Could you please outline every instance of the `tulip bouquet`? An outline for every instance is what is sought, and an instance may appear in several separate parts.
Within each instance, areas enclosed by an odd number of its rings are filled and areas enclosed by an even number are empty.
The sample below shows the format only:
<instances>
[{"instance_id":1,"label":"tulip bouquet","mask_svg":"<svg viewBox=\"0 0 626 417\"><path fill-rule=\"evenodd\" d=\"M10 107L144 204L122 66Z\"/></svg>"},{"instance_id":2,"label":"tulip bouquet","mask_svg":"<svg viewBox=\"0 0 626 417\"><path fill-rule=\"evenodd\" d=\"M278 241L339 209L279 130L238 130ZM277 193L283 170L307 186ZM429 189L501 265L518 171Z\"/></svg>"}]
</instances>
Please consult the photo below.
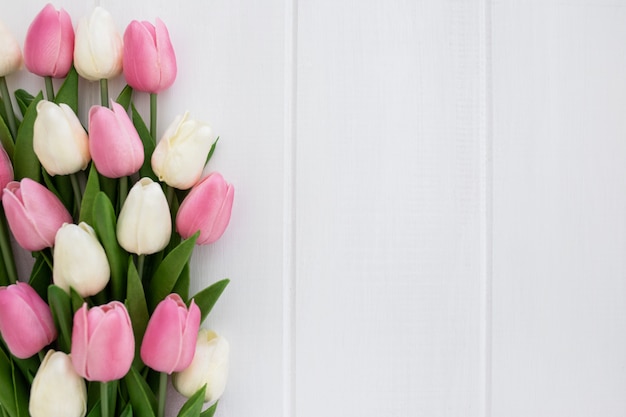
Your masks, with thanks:
<instances>
[{"instance_id":1,"label":"tulip bouquet","mask_svg":"<svg viewBox=\"0 0 626 417\"><path fill-rule=\"evenodd\" d=\"M219 173L206 169L217 142L209 125L178 115L161 136L157 137L157 94L173 84L177 71L176 58L165 23L131 22L121 36L108 12L99 7L73 27L69 14L48 4L38 13L29 28L22 48L0 22L0 186L2 193L0 219L0 417L164 416L167 381L186 398L178 416L212 416L225 386L228 363L228 344L223 337L201 326L228 283L226 278L190 296L190 259L195 245L211 244L221 237L229 223L234 190ZM6 76L22 68L42 77L42 91L34 95L20 89L10 94ZM87 122L78 118L79 78L99 83L101 100L90 107ZM33 259L31 272L18 274L13 250L30 251ZM134 95L150 94L149 124L145 122L134 103ZM127 82L115 100L109 99L109 80L122 74Z\"/></svg>"}]
</instances>

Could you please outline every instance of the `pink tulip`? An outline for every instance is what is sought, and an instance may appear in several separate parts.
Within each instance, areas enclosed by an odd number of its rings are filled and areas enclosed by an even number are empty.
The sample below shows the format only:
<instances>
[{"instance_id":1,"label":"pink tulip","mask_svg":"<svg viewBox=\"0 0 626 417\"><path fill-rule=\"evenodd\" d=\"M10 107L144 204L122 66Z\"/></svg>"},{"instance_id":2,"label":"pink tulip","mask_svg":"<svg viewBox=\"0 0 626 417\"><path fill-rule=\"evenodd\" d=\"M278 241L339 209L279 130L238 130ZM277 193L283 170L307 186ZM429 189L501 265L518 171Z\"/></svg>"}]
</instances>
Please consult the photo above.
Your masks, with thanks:
<instances>
[{"instance_id":1,"label":"pink tulip","mask_svg":"<svg viewBox=\"0 0 626 417\"><path fill-rule=\"evenodd\" d=\"M32 356L56 339L57 334L50 308L29 284L19 282L5 287L0 287L0 332L9 349L14 356L24 359Z\"/></svg>"},{"instance_id":2,"label":"pink tulip","mask_svg":"<svg viewBox=\"0 0 626 417\"><path fill-rule=\"evenodd\" d=\"M130 318L125 306L121 302L113 301L107 304L88 309L86 302L75 314L72 335L71 356L74 367L79 375L90 381L108 382L124 377L129 370L133 360L135 347L134 337Z\"/></svg>"},{"instance_id":3,"label":"pink tulip","mask_svg":"<svg viewBox=\"0 0 626 417\"><path fill-rule=\"evenodd\" d=\"M219 173L212 173L195 185L180 206L176 219L176 226L178 233L185 239L200 231L200 235L196 243L201 245L213 243L221 237L229 223L234 196L234 189L232 185L227 183Z\"/></svg>"},{"instance_id":4,"label":"pink tulip","mask_svg":"<svg viewBox=\"0 0 626 417\"><path fill-rule=\"evenodd\" d=\"M144 162L144 149L140 138L125 110L121 105L111 101L112 109L101 106L93 106L89 113L89 151L98 171L105 176L111 178L118 178L136 173Z\"/></svg>"},{"instance_id":5,"label":"pink tulip","mask_svg":"<svg viewBox=\"0 0 626 417\"><path fill-rule=\"evenodd\" d=\"M158 304L148 323L140 351L141 357L146 365L157 371L166 373L179 372L188 367L192 360L194 355L200 322L200 310L193 300L188 308L178 294L171 294Z\"/></svg>"},{"instance_id":6,"label":"pink tulip","mask_svg":"<svg viewBox=\"0 0 626 417\"><path fill-rule=\"evenodd\" d=\"M38 251L54 245L56 233L63 223L72 223L72 217L60 200L44 186L28 178L24 178L21 182L13 181L7 184L3 192L2 202L10 229L20 246L29 251Z\"/></svg>"},{"instance_id":7,"label":"pink tulip","mask_svg":"<svg viewBox=\"0 0 626 417\"><path fill-rule=\"evenodd\" d=\"M155 27L149 22L132 21L125 30L124 37L123 68L124 75L129 85L139 91L154 93L161 92L172 85L176 77L177 71L176 58L166 25L157 17Z\"/></svg>"},{"instance_id":8,"label":"pink tulip","mask_svg":"<svg viewBox=\"0 0 626 417\"><path fill-rule=\"evenodd\" d=\"M68 13L61 8L58 12L51 4L47 4L35 18L29 27L24 44L24 63L29 71L40 76L50 76L56 78L62 78L66 76L72 64L74 44L74 32L71 19Z\"/></svg>"},{"instance_id":9,"label":"pink tulip","mask_svg":"<svg viewBox=\"0 0 626 417\"><path fill-rule=\"evenodd\" d=\"M12 164L10 159L7 153L4 148L0 145L0 190L3 190L9 182L13 181L14 177L14 173Z\"/></svg>"}]
</instances>

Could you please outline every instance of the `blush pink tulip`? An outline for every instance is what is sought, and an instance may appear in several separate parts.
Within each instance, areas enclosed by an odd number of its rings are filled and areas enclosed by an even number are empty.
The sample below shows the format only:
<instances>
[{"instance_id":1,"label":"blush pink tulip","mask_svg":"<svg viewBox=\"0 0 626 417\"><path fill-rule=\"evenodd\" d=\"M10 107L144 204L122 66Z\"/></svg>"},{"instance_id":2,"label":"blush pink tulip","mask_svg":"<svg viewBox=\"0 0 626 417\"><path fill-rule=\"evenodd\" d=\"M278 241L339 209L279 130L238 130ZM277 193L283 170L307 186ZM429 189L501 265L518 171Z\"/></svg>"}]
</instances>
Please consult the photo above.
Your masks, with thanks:
<instances>
[{"instance_id":1,"label":"blush pink tulip","mask_svg":"<svg viewBox=\"0 0 626 417\"><path fill-rule=\"evenodd\" d=\"M189 309L178 294L171 294L158 304L148 323L140 351L141 357L145 364L156 371L168 373L178 372L187 368L192 361L195 351L200 322L200 310L192 299Z\"/></svg>"},{"instance_id":2,"label":"blush pink tulip","mask_svg":"<svg viewBox=\"0 0 626 417\"><path fill-rule=\"evenodd\" d=\"M88 309L86 303L75 313L73 326L71 352L72 362L77 373L87 380L92 381L107 382L124 377L130 368L134 357L135 345L131 321L127 309L121 302L113 301L107 304Z\"/></svg>"},{"instance_id":3,"label":"blush pink tulip","mask_svg":"<svg viewBox=\"0 0 626 417\"><path fill-rule=\"evenodd\" d=\"M92 159L98 171L103 175L110 178L118 178L136 173L142 165L144 160L144 151L142 142L128 115L122 106L115 102L111 101L111 109L101 106L93 106L89 113L89 148Z\"/></svg>"},{"instance_id":4,"label":"blush pink tulip","mask_svg":"<svg viewBox=\"0 0 626 417\"><path fill-rule=\"evenodd\" d=\"M20 182L14 181L10 182L3 191L2 202L9 226L15 238L20 246L29 251L38 251L54 245L55 237L58 230L65 223L72 223L72 218L69 212L57 197L44 186L28 178L24 178Z\"/></svg>"},{"instance_id":5,"label":"blush pink tulip","mask_svg":"<svg viewBox=\"0 0 626 417\"><path fill-rule=\"evenodd\" d=\"M135 20L130 23L124 32L123 72L128 84L136 90L145 92L158 93L170 87L173 83L177 74L176 58L167 27L158 17L155 25L145 21L141 22Z\"/></svg>"},{"instance_id":6,"label":"blush pink tulip","mask_svg":"<svg viewBox=\"0 0 626 417\"><path fill-rule=\"evenodd\" d=\"M222 236L230 220L234 195L234 189L232 185L227 183L219 173L212 173L203 179L193 187L180 206L176 219L176 226L178 233L185 239L200 231L200 235L196 243L202 245L213 243Z\"/></svg>"},{"instance_id":7,"label":"blush pink tulip","mask_svg":"<svg viewBox=\"0 0 626 417\"><path fill-rule=\"evenodd\" d=\"M29 284L19 282L5 287L0 287L0 332L9 349L14 356L24 359L32 356L56 339L57 334L50 308Z\"/></svg>"},{"instance_id":8,"label":"blush pink tulip","mask_svg":"<svg viewBox=\"0 0 626 417\"><path fill-rule=\"evenodd\" d=\"M4 189L8 183L14 180L14 173L12 164L10 159L7 153L4 148L0 145L0 190Z\"/></svg>"},{"instance_id":9,"label":"blush pink tulip","mask_svg":"<svg viewBox=\"0 0 626 417\"><path fill-rule=\"evenodd\" d=\"M50 76L54 78L64 78L68 73L73 60L74 40L74 31L71 18L65 10L61 9L57 11L51 4L47 4L35 18L28 29L24 45L24 63L29 71L40 76Z\"/></svg>"}]
</instances>

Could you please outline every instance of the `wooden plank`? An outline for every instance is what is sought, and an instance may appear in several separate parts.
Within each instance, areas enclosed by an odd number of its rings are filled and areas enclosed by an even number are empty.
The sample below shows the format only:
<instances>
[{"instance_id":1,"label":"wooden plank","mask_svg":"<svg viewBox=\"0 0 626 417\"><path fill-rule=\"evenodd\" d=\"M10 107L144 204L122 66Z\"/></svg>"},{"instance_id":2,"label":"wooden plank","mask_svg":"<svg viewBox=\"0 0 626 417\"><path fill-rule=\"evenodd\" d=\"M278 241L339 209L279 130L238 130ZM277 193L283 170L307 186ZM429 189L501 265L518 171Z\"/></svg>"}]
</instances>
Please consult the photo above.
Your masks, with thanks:
<instances>
[{"instance_id":1,"label":"wooden plank","mask_svg":"<svg viewBox=\"0 0 626 417\"><path fill-rule=\"evenodd\" d=\"M484 205L480 202L484 186L481 127L484 120L481 84L482 2L328 1L298 2L296 189L296 416L301 417L326 415L347 416L482 416L483 380L481 264Z\"/></svg>"},{"instance_id":2,"label":"wooden plank","mask_svg":"<svg viewBox=\"0 0 626 417\"><path fill-rule=\"evenodd\" d=\"M626 34L626 4L622 2L542 2L498 1L493 6L493 102L494 106L493 267L493 416L625 416L626 364L626 264L623 257L626 252L626 127L624 116L626 109L626 55L622 44Z\"/></svg>"}]
</instances>

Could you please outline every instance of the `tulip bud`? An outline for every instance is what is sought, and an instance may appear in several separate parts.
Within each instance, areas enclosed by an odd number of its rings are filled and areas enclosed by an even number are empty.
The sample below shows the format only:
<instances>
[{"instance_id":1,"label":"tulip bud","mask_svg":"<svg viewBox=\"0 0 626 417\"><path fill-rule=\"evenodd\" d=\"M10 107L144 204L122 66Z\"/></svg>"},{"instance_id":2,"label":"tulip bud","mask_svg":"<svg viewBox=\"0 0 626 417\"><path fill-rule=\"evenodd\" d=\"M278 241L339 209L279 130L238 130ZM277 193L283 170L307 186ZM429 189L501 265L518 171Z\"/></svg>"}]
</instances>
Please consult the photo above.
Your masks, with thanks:
<instances>
[{"instance_id":1,"label":"tulip bud","mask_svg":"<svg viewBox=\"0 0 626 417\"><path fill-rule=\"evenodd\" d=\"M128 115L121 105L111 101L111 109L101 106L93 106L89 113L89 147L91 156L98 171L103 175L110 178L118 178L136 173L142 166L144 159L144 151L142 142Z\"/></svg>"},{"instance_id":2,"label":"tulip bud","mask_svg":"<svg viewBox=\"0 0 626 417\"><path fill-rule=\"evenodd\" d=\"M49 350L39 368L32 383L29 402L29 412L32 417L53 417L57 416L72 417L85 417L87 410L87 393L85 381L75 371L69 356L65 353Z\"/></svg>"},{"instance_id":3,"label":"tulip bud","mask_svg":"<svg viewBox=\"0 0 626 417\"><path fill-rule=\"evenodd\" d=\"M189 366L194 354L200 322L200 310L193 300L188 308L179 295L174 293L169 295L158 304L148 323L141 347L141 358L146 365L157 371L170 374L176 371L181 371Z\"/></svg>"},{"instance_id":4,"label":"tulip bud","mask_svg":"<svg viewBox=\"0 0 626 417\"><path fill-rule=\"evenodd\" d=\"M90 16L82 18L79 22L75 33L74 65L79 75L88 80L95 81L102 79L110 79L122 73L122 58L123 48L122 39L117 29L110 13L101 7L96 7Z\"/></svg>"},{"instance_id":5,"label":"tulip bud","mask_svg":"<svg viewBox=\"0 0 626 417\"><path fill-rule=\"evenodd\" d=\"M119 243L126 251L137 254L152 254L165 248L169 242L171 234L171 217L167 200L160 185L149 178L143 178L132 187L119 214L117 225L117 237Z\"/></svg>"},{"instance_id":6,"label":"tulip bud","mask_svg":"<svg viewBox=\"0 0 626 417\"><path fill-rule=\"evenodd\" d=\"M125 306L121 302L113 301L105 305L99 306L88 309L86 303L75 313L73 325L71 351L72 362L77 373L89 381L109 382L124 377L129 370L134 357L135 343L130 318Z\"/></svg>"},{"instance_id":7,"label":"tulip bud","mask_svg":"<svg viewBox=\"0 0 626 417\"><path fill-rule=\"evenodd\" d=\"M88 136L76 115L69 106L64 103L58 104L42 99L36 106L37 112L33 130L33 150L46 170L51 175L66 175L75 173L86 168L90 160Z\"/></svg>"},{"instance_id":8,"label":"tulip bud","mask_svg":"<svg viewBox=\"0 0 626 417\"><path fill-rule=\"evenodd\" d=\"M204 402L214 402L220 398L224 391L228 375L229 359L229 345L226 339L212 331L205 329L200 329L197 340L194 358L188 367L184 370L173 375L172 382L175 389L185 397L189 398L193 395L206 384L206 388Z\"/></svg>"},{"instance_id":9,"label":"tulip bud","mask_svg":"<svg viewBox=\"0 0 626 417\"><path fill-rule=\"evenodd\" d=\"M57 333L49 307L30 285L20 282L4 287L0 287L0 333L13 355L22 359L29 358L56 339Z\"/></svg>"},{"instance_id":10,"label":"tulip bud","mask_svg":"<svg viewBox=\"0 0 626 417\"><path fill-rule=\"evenodd\" d=\"M132 21L125 30L123 41L124 45L123 60L123 70L127 83L136 90L144 92L158 93L170 87L175 80L177 71L176 58L167 28L163 22L157 18L155 26L148 22Z\"/></svg>"},{"instance_id":11,"label":"tulip bud","mask_svg":"<svg viewBox=\"0 0 626 417\"><path fill-rule=\"evenodd\" d=\"M14 177L14 173L12 164L10 159L7 153L4 148L5 147L0 146L0 190L3 190L9 182L13 181Z\"/></svg>"},{"instance_id":12,"label":"tulip bud","mask_svg":"<svg viewBox=\"0 0 626 417\"><path fill-rule=\"evenodd\" d=\"M176 218L176 226L178 233L185 239L200 231L200 235L196 243L201 245L213 243L221 237L229 223L234 196L234 187L227 183L219 173L212 173L203 179L193 187L180 206Z\"/></svg>"},{"instance_id":13,"label":"tulip bud","mask_svg":"<svg viewBox=\"0 0 626 417\"><path fill-rule=\"evenodd\" d=\"M68 73L73 60L74 38L74 32L70 16L64 9L57 11L51 4L47 4L35 18L28 29L24 45L24 63L29 71L40 76L50 76L54 78L64 78Z\"/></svg>"},{"instance_id":14,"label":"tulip bud","mask_svg":"<svg viewBox=\"0 0 626 417\"><path fill-rule=\"evenodd\" d=\"M65 223L57 232L54 249L53 283L69 293L71 287L83 298L96 294L105 288L110 278L110 268L106 254L96 235L94 229L82 221L79 225Z\"/></svg>"},{"instance_id":15,"label":"tulip bud","mask_svg":"<svg viewBox=\"0 0 626 417\"><path fill-rule=\"evenodd\" d=\"M0 77L3 77L17 71L22 66L22 55L19 44L4 24L0 20Z\"/></svg>"},{"instance_id":16,"label":"tulip bud","mask_svg":"<svg viewBox=\"0 0 626 417\"><path fill-rule=\"evenodd\" d=\"M158 177L172 187L180 189L188 189L198 182L202 174L211 145L214 139L211 128L207 125L188 118L188 112L182 117L178 116L168 128L154 150L151 161L152 169Z\"/></svg>"},{"instance_id":17,"label":"tulip bud","mask_svg":"<svg viewBox=\"0 0 626 417\"><path fill-rule=\"evenodd\" d=\"M72 222L72 217L60 200L49 190L42 185L28 178L24 178L21 182L13 181L9 183L3 191L2 202L9 226L15 238L20 246L29 251L38 251L53 246L57 231L63 224Z\"/></svg>"}]
</instances>

